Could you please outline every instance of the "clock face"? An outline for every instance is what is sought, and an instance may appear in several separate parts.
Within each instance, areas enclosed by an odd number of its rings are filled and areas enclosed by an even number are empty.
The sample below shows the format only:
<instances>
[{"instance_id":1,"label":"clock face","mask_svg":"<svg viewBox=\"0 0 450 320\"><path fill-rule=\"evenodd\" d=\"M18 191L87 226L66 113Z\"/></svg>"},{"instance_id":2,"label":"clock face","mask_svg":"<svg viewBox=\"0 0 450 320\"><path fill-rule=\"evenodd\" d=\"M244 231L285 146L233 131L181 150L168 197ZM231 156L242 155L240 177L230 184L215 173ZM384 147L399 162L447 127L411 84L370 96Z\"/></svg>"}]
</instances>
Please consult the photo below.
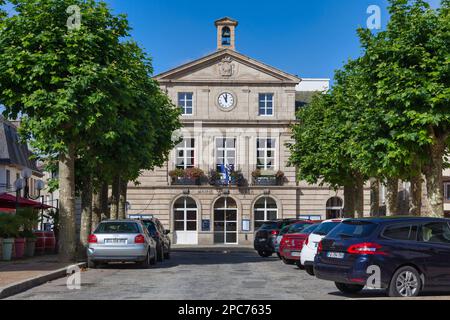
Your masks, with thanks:
<instances>
[{"instance_id":1,"label":"clock face","mask_svg":"<svg viewBox=\"0 0 450 320\"><path fill-rule=\"evenodd\" d=\"M220 107L225 109L229 109L233 107L235 102L234 96L230 93L222 93L219 97L218 99L218 103Z\"/></svg>"}]
</instances>

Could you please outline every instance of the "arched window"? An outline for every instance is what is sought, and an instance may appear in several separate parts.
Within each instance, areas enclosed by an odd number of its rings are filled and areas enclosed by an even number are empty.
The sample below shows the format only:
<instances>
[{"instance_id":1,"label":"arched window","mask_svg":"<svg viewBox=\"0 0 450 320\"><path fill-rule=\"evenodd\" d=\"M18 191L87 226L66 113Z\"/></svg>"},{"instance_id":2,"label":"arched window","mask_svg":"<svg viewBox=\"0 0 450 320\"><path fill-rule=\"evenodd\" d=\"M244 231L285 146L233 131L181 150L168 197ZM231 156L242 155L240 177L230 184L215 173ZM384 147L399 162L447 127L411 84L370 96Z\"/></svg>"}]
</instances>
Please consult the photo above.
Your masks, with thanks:
<instances>
[{"instance_id":1,"label":"arched window","mask_svg":"<svg viewBox=\"0 0 450 320\"><path fill-rule=\"evenodd\" d=\"M339 197L332 197L327 201L326 206L326 213L327 219L332 219L339 218L342 216L343 208L343 200Z\"/></svg>"},{"instance_id":2,"label":"arched window","mask_svg":"<svg viewBox=\"0 0 450 320\"><path fill-rule=\"evenodd\" d=\"M230 46L231 44L231 32L229 27L223 27L222 30L222 45L225 46Z\"/></svg>"},{"instance_id":3,"label":"arched window","mask_svg":"<svg viewBox=\"0 0 450 320\"><path fill-rule=\"evenodd\" d=\"M264 222L277 219L278 215L278 210L276 202L273 198L265 197L260 199L255 203L254 210L254 228L255 230L261 227Z\"/></svg>"},{"instance_id":4,"label":"arched window","mask_svg":"<svg viewBox=\"0 0 450 320\"><path fill-rule=\"evenodd\" d=\"M175 202L174 207L174 225L175 231L197 231L197 206L195 200L189 197L182 197Z\"/></svg>"},{"instance_id":5,"label":"arched window","mask_svg":"<svg viewBox=\"0 0 450 320\"><path fill-rule=\"evenodd\" d=\"M235 200L229 197L222 197L215 202L214 209L214 242L220 244L237 244L238 242L237 234L238 230L238 214L237 205Z\"/></svg>"}]
</instances>

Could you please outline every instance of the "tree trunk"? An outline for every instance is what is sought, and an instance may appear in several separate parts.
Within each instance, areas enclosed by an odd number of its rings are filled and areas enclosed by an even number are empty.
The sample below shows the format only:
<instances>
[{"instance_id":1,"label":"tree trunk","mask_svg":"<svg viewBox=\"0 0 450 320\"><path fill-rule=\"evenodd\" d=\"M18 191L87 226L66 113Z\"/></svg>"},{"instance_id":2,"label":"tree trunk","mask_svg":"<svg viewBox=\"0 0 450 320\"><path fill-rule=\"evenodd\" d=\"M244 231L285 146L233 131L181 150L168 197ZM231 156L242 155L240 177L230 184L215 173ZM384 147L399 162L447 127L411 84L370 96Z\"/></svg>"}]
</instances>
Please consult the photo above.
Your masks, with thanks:
<instances>
[{"instance_id":1,"label":"tree trunk","mask_svg":"<svg viewBox=\"0 0 450 320\"><path fill-rule=\"evenodd\" d=\"M75 145L69 145L67 154L62 153L59 157L59 188L60 196L59 203L60 207L59 212L60 217L59 244L59 259L63 262L75 261L76 253L76 223L75 200Z\"/></svg>"},{"instance_id":2,"label":"tree trunk","mask_svg":"<svg viewBox=\"0 0 450 320\"><path fill-rule=\"evenodd\" d=\"M439 141L430 147L430 153L429 164L424 168L424 172L426 180L427 198L427 216L436 217L444 217L443 196L444 192L443 187L443 158L446 147L445 145L445 141Z\"/></svg>"},{"instance_id":3,"label":"tree trunk","mask_svg":"<svg viewBox=\"0 0 450 320\"><path fill-rule=\"evenodd\" d=\"M101 196L100 191L97 191L93 193L92 200L93 205L91 225L91 233L93 233L100 222L101 220L101 212L102 214L101 207Z\"/></svg>"},{"instance_id":4,"label":"tree trunk","mask_svg":"<svg viewBox=\"0 0 450 320\"><path fill-rule=\"evenodd\" d=\"M127 191L128 181L124 180L126 179L121 178L120 181L120 189L119 204L119 208L118 215L119 219L125 219L126 217L126 209L127 195Z\"/></svg>"},{"instance_id":5,"label":"tree trunk","mask_svg":"<svg viewBox=\"0 0 450 320\"><path fill-rule=\"evenodd\" d=\"M386 187L386 216L393 216L398 215L398 186L399 180L396 178L391 178L387 180Z\"/></svg>"},{"instance_id":6,"label":"tree trunk","mask_svg":"<svg viewBox=\"0 0 450 320\"><path fill-rule=\"evenodd\" d=\"M113 179L112 187L111 204L111 206L110 219L114 220L118 219L119 215L119 207L120 187L120 178L121 177L117 176Z\"/></svg>"},{"instance_id":7,"label":"tree trunk","mask_svg":"<svg viewBox=\"0 0 450 320\"><path fill-rule=\"evenodd\" d=\"M108 203L108 199L109 187L107 182L104 182L101 187L100 192L100 199L101 207L100 205L101 213L101 220L110 218L110 211Z\"/></svg>"},{"instance_id":8,"label":"tree trunk","mask_svg":"<svg viewBox=\"0 0 450 320\"><path fill-rule=\"evenodd\" d=\"M422 200L422 186L423 180L421 174L419 173L410 179L410 183L411 185L410 189L409 202L409 214L415 216L421 216Z\"/></svg>"},{"instance_id":9,"label":"tree trunk","mask_svg":"<svg viewBox=\"0 0 450 320\"><path fill-rule=\"evenodd\" d=\"M343 217L346 218L354 218L355 216L355 185L346 185L348 186L344 186L344 208Z\"/></svg>"},{"instance_id":10,"label":"tree trunk","mask_svg":"<svg viewBox=\"0 0 450 320\"><path fill-rule=\"evenodd\" d=\"M380 183L378 179L371 179L370 183L371 193L371 201L370 214L372 217L376 217L380 215Z\"/></svg>"},{"instance_id":11,"label":"tree trunk","mask_svg":"<svg viewBox=\"0 0 450 320\"><path fill-rule=\"evenodd\" d=\"M356 213L358 218L363 218L364 216L364 181L361 175L357 175L355 178L356 183L355 186L355 207Z\"/></svg>"},{"instance_id":12,"label":"tree trunk","mask_svg":"<svg viewBox=\"0 0 450 320\"><path fill-rule=\"evenodd\" d=\"M81 193L81 217L80 240L79 249L80 251L78 255L80 258L84 258L86 255L86 248L88 244L88 237L91 232L92 220L93 215L92 212L92 180L90 176L85 176Z\"/></svg>"}]
</instances>

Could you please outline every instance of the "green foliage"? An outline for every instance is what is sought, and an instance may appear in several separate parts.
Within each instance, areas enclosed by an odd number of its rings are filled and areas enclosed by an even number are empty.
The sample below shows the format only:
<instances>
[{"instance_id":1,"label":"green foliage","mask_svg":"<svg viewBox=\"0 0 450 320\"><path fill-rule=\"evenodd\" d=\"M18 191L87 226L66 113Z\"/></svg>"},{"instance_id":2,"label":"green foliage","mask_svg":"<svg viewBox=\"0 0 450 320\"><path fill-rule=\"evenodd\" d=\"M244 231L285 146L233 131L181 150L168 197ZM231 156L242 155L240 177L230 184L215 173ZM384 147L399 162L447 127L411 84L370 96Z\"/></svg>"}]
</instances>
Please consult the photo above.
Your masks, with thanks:
<instances>
[{"instance_id":1,"label":"green foliage","mask_svg":"<svg viewBox=\"0 0 450 320\"><path fill-rule=\"evenodd\" d=\"M16 213L16 216L20 225L21 232L21 236L25 237L26 238L35 238L34 234L33 233L34 228L36 227L39 221L39 215L37 210L32 208L27 207L29 208L19 208Z\"/></svg>"},{"instance_id":2,"label":"green foliage","mask_svg":"<svg viewBox=\"0 0 450 320\"><path fill-rule=\"evenodd\" d=\"M327 183L335 187L341 186L354 180L354 176L360 174L366 179L370 177L385 178L398 177L406 180L420 173L421 169L434 165L431 154L438 152L437 159L445 154L445 149L434 148L443 141L447 142L450 132L450 82L450 35L449 0L443 1L439 10L432 10L425 1L390 0L391 19L386 30L375 34L365 29L358 30L364 51L363 56L346 64L335 76L335 85L329 93L316 96L310 105L298 112L299 123L293 127L293 136L296 142L291 147L291 163L299 167L299 177L311 183Z\"/></svg>"},{"instance_id":3,"label":"green foliage","mask_svg":"<svg viewBox=\"0 0 450 320\"><path fill-rule=\"evenodd\" d=\"M10 213L0 213L0 238L14 238L18 236L19 234L20 223L20 219L15 215Z\"/></svg>"}]
</instances>

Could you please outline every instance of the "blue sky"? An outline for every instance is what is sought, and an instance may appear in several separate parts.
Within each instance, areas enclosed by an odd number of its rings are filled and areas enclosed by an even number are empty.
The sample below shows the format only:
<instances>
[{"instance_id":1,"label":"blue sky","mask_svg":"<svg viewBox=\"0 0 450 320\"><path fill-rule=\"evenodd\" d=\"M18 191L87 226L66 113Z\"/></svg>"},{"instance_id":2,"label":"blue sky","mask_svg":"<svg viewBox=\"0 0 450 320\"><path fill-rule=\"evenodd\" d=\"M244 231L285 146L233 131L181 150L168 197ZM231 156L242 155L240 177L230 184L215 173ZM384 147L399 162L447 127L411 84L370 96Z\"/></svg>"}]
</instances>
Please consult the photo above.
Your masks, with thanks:
<instances>
[{"instance_id":1,"label":"blue sky","mask_svg":"<svg viewBox=\"0 0 450 320\"><path fill-rule=\"evenodd\" d=\"M384 27L389 18L386 10L388 4L387 0L285 0L281 1L265 0L170 0L106 0L115 13L126 13L133 28L132 36L152 56L155 74L157 74L213 52L216 48L216 33L214 22L218 18L229 16L239 21L237 32L237 50L256 59L290 73L303 77L333 78L334 71L342 66L349 58L356 57L361 53L356 32L357 27L364 26L369 16L366 12L369 5L379 5L382 10L382 23ZM434 7L438 6L440 0L428 0Z\"/></svg>"},{"instance_id":2,"label":"blue sky","mask_svg":"<svg viewBox=\"0 0 450 320\"><path fill-rule=\"evenodd\" d=\"M214 21L224 16L229 16L239 21L237 32L237 50L256 59L301 77L319 77L332 78L335 69L341 67L348 58L359 56L360 50L356 29L360 26L365 26L368 17L367 8L371 5L379 5L382 9L382 22L384 26L388 20L386 0L285 0L281 1L265 0L223 0L219 1L193 0L107 0L115 12L127 13L133 29L133 37L153 56L155 73L159 73L212 52L216 49L216 33ZM436 7L440 0L430 0Z\"/></svg>"}]
</instances>

